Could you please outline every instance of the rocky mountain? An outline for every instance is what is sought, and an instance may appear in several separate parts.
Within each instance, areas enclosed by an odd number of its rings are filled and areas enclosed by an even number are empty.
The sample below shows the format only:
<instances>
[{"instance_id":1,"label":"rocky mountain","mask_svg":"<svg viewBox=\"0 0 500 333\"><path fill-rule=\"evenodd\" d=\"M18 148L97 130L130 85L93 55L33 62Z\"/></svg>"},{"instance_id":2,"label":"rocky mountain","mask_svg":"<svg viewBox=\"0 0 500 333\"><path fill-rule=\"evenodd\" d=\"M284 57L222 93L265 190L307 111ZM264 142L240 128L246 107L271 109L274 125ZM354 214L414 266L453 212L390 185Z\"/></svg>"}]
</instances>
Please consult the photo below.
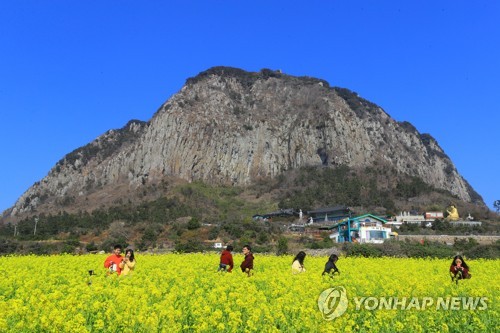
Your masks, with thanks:
<instances>
[{"instance_id":1,"label":"rocky mountain","mask_svg":"<svg viewBox=\"0 0 500 333\"><path fill-rule=\"evenodd\" d=\"M212 184L247 185L259 180L274 177L287 170L311 165L363 167L388 164L400 174L420 177L425 183L450 192L461 200L484 205L482 199L458 172L450 159L430 134L420 134L409 122L396 122L381 108L344 88L330 87L326 81L308 77L296 77L265 69L256 73L228 67L215 67L187 80L181 90L162 105L149 122L131 121L122 129L109 131L92 142L68 154L53 167L45 178L35 184L22 195L13 207L4 213L4 218L14 219L34 213L61 211L65 208L88 209L88 201L105 205L142 193L149 186L165 184L167 179L200 180Z\"/></svg>"}]
</instances>

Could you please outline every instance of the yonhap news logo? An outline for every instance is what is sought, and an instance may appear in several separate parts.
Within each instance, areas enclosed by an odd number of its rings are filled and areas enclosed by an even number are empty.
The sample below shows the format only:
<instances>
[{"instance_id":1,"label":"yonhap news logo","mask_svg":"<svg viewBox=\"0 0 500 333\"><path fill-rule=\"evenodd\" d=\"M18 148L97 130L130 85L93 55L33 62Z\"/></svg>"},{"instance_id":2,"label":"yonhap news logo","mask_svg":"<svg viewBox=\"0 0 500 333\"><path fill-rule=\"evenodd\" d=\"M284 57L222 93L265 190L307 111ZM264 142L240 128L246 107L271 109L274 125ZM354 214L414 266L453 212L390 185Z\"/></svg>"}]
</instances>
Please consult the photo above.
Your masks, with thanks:
<instances>
[{"instance_id":1,"label":"yonhap news logo","mask_svg":"<svg viewBox=\"0 0 500 333\"><path fill-rule=\"evenodd\" d=\"M332 320L342 315L346 311L348 304L347 294L345 288L341 286L330 288L325 290L319 295L318 302L318 306L325 320Z\"/></svg>"},{"instance_id":2,"label":"yonhap news logo","mask_svg":"<svg viewBox=\"0 0 500 333\"><path fill-rule=\"evenodd\" d=\"M364 297L352 297L352 303L355 311L365 310L369 311L384 310L411 311L424 311L429 309L433 309L437 311L456 311L460 310L473 311L483 311L488 309L488 297L450 297L380 297L366 296ZM347 309L349 301L347 297L346 289L342 286L336 286L325 290L321 292L318 298L318 307L322 315L325 320L332 320L344 314Z\"/></svg>"}]
</instances>

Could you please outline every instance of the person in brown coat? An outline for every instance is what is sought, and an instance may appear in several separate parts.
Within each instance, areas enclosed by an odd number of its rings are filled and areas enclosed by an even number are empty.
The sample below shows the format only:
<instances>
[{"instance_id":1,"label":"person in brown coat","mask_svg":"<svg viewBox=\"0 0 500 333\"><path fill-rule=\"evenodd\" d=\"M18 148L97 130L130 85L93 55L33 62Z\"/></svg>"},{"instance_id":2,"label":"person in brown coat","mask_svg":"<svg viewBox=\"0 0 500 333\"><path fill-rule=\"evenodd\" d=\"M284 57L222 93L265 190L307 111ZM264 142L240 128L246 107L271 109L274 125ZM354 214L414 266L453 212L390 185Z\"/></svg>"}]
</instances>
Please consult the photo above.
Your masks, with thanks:
<instances>
[{"instance_id":1,"label":"person in brown coat","mask_svg":"<svg viewBox=\"0 0 500 333\"><path fill-rule=\"evenodd\" d=\"M252 274L254 257L251 251L251 247L249 245L245 245L242 251L245 257L244 260L240 266L241 270L249 276L253 275Z\"/></svg>"}]
</instances>

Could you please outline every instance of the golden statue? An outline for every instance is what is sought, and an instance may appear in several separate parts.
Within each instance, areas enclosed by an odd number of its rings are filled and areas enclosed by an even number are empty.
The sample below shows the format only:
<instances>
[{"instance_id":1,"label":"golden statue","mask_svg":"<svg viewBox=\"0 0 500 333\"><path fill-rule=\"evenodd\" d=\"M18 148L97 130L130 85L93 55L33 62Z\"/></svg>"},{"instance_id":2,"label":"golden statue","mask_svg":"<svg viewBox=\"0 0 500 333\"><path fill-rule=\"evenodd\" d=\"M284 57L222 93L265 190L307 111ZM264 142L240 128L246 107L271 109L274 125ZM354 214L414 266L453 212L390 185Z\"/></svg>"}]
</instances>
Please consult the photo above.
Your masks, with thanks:
<instances>
[{"instance_id":1,"label":"golden statue","mask_svg":"<svg viewBox=\"0 0 500 333\"><path fill-rule=\"evenodd\" d=\"M459 220L459 216L458 211L454 204L451 204L449 208L446 210L448 214L447 218L446 216L446 221L457 221Z\"/></svg>"}]
</instances>

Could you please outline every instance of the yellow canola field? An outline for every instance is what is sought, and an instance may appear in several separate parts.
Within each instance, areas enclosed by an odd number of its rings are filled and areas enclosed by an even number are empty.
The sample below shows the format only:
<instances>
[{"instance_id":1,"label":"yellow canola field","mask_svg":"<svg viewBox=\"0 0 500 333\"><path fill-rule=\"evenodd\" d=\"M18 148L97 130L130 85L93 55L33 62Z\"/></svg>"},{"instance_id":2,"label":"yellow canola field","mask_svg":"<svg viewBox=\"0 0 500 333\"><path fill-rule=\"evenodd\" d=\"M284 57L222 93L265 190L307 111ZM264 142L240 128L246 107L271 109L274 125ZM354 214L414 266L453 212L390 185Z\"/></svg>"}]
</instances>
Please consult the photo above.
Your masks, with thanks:
<instances>
[{"instance_id":1,"label":"yellow canola field","mask_svg":"<svg viewBox=\"0 0 500 333\"><path fill-rule=\"evenodd\" d=\"M217 273L219 254L178 254L148 255L138 253L136 257L137 265L134 275L125 277L107 276L103 264L106 255L16 256L0 257L0 332L339 332L500 332L498 298L500 293L499 260L468 260L473 278L453 284L448 274L450 260L432 259L370 258L340 258L337 264L342 274L331 278L321 275L327 257L306 257L305 264L307 272L295 275L291 273L291 256L270 256L255 254L255 274L248 278L237 268L243 259L242 255L234 255L236 267L233 273ZM328 321L318 305L318 298L323 291L340 287L345 289L348 303L344 313ZM451 300L451 305L438 307L439 298ZM387 307L387 300L396 299L395 305ZM91 277L87 270L94 270L97 275ZM473 302L463 306L463 299Z\"/></svg>"}]
</instances>

